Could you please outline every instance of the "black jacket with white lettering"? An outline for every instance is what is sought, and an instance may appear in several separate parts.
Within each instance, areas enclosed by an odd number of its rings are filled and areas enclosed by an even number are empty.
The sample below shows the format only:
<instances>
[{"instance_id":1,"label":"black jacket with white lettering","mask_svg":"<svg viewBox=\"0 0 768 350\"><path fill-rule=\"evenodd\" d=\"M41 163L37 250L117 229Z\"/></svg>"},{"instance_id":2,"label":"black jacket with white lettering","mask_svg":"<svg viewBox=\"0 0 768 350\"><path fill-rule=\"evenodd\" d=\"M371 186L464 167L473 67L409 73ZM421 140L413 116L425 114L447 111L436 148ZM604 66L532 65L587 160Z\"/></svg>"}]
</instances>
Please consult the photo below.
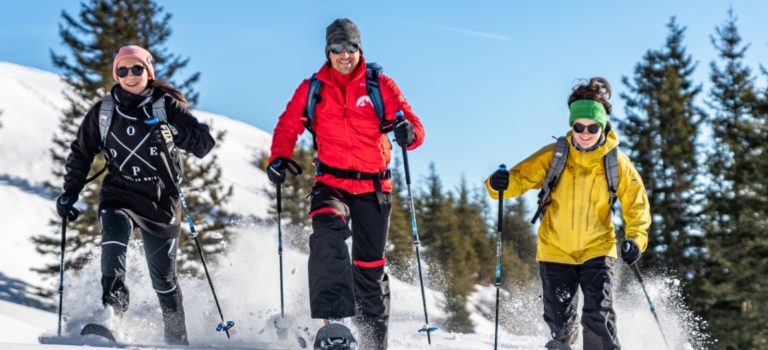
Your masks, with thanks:
<instances>
[{"instance_id":1,"label":"black jacket with white lettering","mask_svg":"<svg viewBox=\"0 0 768 350\"><path fill-rule=\"evenodd\" d=\"M175 177L181 179L182 169L177 147L183 149L201 158L213 149L215 142L206 124L201 123L179 102L160 89L149 90L140 96L126 92L117 85L111 91L115 106L104 146L102 142L99 127L99 115L101 102L96 103L85 116L79 128L76 139L71 144L71 152L67 159L64 192L77 195L83 189L87 175L94 157L98 153L104 151L108 159L108 173L104 179L100 195L100 208L117 208L126 209L143 218L160 224L177 225L180 217L178 197L163 156L163 144L157 142L152 136L152 131L159 126L144 123L152 117L152 104L159 99L164 99L168 123L178 131L174 138L175 148L171 151L172 158L169 162Z\"/></svg>"}]
</instances>

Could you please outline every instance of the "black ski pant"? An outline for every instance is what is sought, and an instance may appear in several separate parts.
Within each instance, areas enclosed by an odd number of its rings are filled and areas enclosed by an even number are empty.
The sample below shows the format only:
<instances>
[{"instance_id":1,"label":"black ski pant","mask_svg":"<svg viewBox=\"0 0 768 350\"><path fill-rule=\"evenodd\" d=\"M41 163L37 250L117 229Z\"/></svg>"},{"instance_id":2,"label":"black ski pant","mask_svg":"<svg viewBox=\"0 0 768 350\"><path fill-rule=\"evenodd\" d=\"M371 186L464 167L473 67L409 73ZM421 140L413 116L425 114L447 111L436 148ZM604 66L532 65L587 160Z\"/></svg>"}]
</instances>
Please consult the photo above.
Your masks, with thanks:
<instances>
[{"instance_id":1,"label":"black ski pant","mask_svg":"<svg viewBox=\"0 0 768 350\"><path fill-rule=\"evenodd\" d=\"M544 319L550 328L552 337L556 340L566 344L573 344L577 337L578 326L576 324L578 299L577 288L581 287L581 291L584 296L581 323L583 327L584 350L607 350L620 349L617 333L616 317L612 304L612 282L615 259L608 257L598 257L590 260L580 265L573 265L545 262L539 263L539 270L543 289Z\"/></svg>"},{"instance_id":2,"label":"black ski pant","mask_svg":"<svg viewBox=\"0 0 768 350\"><path fill-rule=\"evenodd\" d=\"M149 269L152 285L158 297L163 316L165 336L167 342L171 344L187 344L187 339L182 294L177 282L176 267L176 257L178 246L178 237L179 225L174 226L177 232L174 238L162 238L154 235L139 225L143 240L145 253ZM99 219L102 227L101 260L102 279L101 281L103 290L102 299L104 306L112 306L117 314L121 314L127 311L129 303L129 290L125 282L127 245L134 226L136 216L128 210L109 208L100 209Z\"/></svg>"},{"instance_id":3,"label":"black ski pant","mask_svg":"<svg viewBox=\"0 0 768 350\"><path fill-rule=\"evenodd\" d=\"M311 196L311 213L313 232L310 238L310 251L308 267L311 317L324 319L354 317L363 337L361 346L368 345L365 349L385 349L389 314L390 293L388 277L384 270L386 261L385 248L391 210L391 193L384 193L385 201L380 205L375 193L354 195L342 190L319 183L313 189ZM351 261L345 241L352 236L352 256Z\"/></svg>"}]
</instances>

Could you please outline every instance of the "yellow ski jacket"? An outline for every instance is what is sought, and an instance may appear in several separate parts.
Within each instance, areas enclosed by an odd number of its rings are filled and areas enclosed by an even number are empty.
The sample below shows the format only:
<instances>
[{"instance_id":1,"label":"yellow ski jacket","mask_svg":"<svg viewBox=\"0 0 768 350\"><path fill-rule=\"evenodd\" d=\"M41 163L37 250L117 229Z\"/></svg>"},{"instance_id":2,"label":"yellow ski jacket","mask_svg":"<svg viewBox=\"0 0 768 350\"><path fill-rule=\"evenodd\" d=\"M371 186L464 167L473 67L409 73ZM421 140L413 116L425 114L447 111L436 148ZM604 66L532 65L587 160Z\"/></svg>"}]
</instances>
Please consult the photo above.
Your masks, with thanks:
<instances>
[{"instance_id":1,"label":"yellow ski jacket","mask_svg":"<svg viewBox=\"0 0 768 350\"><path fill-rule=\"evenodd\" d=\"M550 196L551 202L542 218L538 232L537 261L579 265L595 257L607 256L617 258L616 238L609 201L610 195L604 168L604 156L619 144L615 131L610 130L603 145L592 151L585 152L574 149L570 131L567 135L569 151L565 167L557 184ZM626 238L635 240L642 252L646 251L648 241L647 230L651 222L649 203L642 179L626 155L618 151L619 169L619 184L616 195L621 204L622 213L626 226ZM505 199L516 197L531 189L541 189L553 158L554 143L543 148L509 170L510 176L509 186L503 193ZM493 199L498 199L498 193L490 187L490 178L485 181L486 188Z\"/></svg>"}]
</instances>

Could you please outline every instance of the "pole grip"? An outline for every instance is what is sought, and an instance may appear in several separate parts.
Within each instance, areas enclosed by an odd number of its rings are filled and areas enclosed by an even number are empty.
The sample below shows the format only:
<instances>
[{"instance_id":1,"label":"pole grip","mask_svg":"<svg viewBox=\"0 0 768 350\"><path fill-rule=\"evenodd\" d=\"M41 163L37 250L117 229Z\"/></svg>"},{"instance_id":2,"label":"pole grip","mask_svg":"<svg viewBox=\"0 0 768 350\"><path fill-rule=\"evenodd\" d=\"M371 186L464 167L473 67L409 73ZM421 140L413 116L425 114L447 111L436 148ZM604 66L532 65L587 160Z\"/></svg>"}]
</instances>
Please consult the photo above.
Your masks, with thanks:
<instances>
[{"instance_id":1,"label":"pole grip","mask_svg":"<svg viewBox=\"0 0 768 350\"><path fill-rule=\"evenodd\" d=\"M281 184L276 184L276 207L278 215L280 212L281 214L282 209L281 190Z\"/></svg>"},{"instance_id":2,"label":"pole grip","mask_svg":"<svg viewBox=\"0 0 768 350\"><path fill-rule=\"evenodd\" d=\"M405 169L406 184L409 186L411 185L411 181L409 165L408 159L407 148L401 145L403 156L404 169ZM402 121L404 118L404 114L401 109L396 112L396 117L398 121Z\"/></svg>"},{"instance_id":3,"label":"pole grip","mask_svg":"<svg viewBox=\"0 0 768 350\"><path fill-rule=\"evenodd\" d=\"M497 231L500 235L503 229L503 204L504 198L503 194L504 190L500 190L499 192L498 190L498 208L499 206L498 213L498 226ZM507 168L505 164L501 164L499 167L498 171L507 171Z\"/></svg>"}]
</instances>

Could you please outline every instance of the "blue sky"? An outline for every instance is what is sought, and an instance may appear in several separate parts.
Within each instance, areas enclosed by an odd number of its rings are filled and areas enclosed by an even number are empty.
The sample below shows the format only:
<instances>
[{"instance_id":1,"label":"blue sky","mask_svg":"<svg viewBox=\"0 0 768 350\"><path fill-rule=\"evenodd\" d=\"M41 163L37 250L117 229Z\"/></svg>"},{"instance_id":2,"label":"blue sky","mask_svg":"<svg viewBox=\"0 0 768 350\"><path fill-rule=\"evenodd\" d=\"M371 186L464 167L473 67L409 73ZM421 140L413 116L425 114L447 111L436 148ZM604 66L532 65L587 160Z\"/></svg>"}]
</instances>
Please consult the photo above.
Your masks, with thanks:
<instances>
[{"instance_id":1,"label":"blue sky","mask_svg":"<svg viewBox=\"0 0 768 350\"><path fill-rule=\"evenodd\" d=\"M726 18L729 5L734 7L743 39L751 44L746 62L755 69L768 58L768 26L765 17L768 1L533 1L453 1L173 1L159 1L173 17L171 22L174 32L167 45L171 50L191 58L189 68L203 73L197 88L201 94L200 109L227 115L271 132L278 117L301 80L315 72L324 61L325 28L335 17L347 17L356 22L361 30L366 60L380 63L388 75L394 78L426 127L426 144L410 155L414 177L420 180L426 173L429 162L434 161L447 188L454 188L463 174L471 184L478 184L503 161L511 166L568 130L566 98L578 79L602 75L614 85L614 115L624 116L621 77L631 75L634 67L647 50L661 48L667 35L666 24L673 15L687 28L685 44L697 63L696 79L707 87L710 61L717 58L709 37ZM37 0L4 4L0 16L0 59L53 71L48 51L52 49L62 53L57 30L63 10L76 15L80 1Z\"/></svg>"}]
</instances>

